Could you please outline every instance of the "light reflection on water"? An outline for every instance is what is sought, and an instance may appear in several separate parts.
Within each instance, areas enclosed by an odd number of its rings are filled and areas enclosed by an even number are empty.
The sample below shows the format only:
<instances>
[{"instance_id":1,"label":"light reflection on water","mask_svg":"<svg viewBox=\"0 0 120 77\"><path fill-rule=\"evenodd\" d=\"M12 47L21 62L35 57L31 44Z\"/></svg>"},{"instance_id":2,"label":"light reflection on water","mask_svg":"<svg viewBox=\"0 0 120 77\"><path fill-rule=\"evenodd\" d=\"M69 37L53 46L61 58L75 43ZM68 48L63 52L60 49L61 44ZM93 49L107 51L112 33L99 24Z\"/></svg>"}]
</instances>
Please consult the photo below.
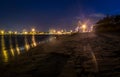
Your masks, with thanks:
<instances>
[{"instance_id":1,"label":"light reflection on water","mask_svg":"<svg viewBox=\"0 0 120 77\"><path fill-rule=\"evenodd\" d=\"M32 47L35 47L37 45L36 42L34 34L32 36Z\"/></svg>"},{"instance_id":2,"label":"light reflection on water","mask_svg":"<svg viewBox=\"0 0 120 77\"><path fill-rule=\"evenodd\" d=\"M39 44L45 43L46 42L50 42L54 40L50 40L53 38L48 35L41 35L43 36L37 35L0 35L0 64L3 63L8 63L12 60L10 59L14 59L19 55L25 52L25 51L29 51L31 47L32 48L35 47Z\"/></svg>"},{"instance_id":3,"label":"light reflection on water","mask_svg":"<svg viewBox=\"0 0 120 77\"><path fill-rule=\"evenodd\" d=\"M30 46L27 39L27 36L23 37L26 39L24 39L25 43L25 49L27 52L30 48Z\"/></svg>"},{"instance_id":4,"label":"light reflection on water","mask_svg":"<svg viewBox=\"0 0 120 77\"><path fill-rule=\"evenodd\" d=\"M6 49L5 46L4 36L2 34L1 39L1 49L2 53L0 54L2 54L2 58L4 62L8 62L8 55L7 50L4 49Z\"/></svg>"},{"instance_id":5,"label":"light reflection on water","mask_svg":"<svg viewBox=\"0 0 120 77\"><path fill-rule=\"evenodd\" d=\"M17 52L18 56L20 53L20 49L18 43L17 36L15 36L15 44L16 48L15 48Z\"/></svg>"},{"instance_id":6,"label":"light reflection on water","mask_svg":"<svg viewBox=\"0 0 120 77\"><path fill-rule=\"evenodd\" d=\"M15 52L13 48L11 35L9 37L10 47L10 51L12 56L15 56Z\"/></svg>"},{"instance_id":7,"label":"light reflection on water","mask_svg":"<svg viewBox=\"0 0 120 77\"><path fill-rule=\"evenodd\" d=\"M15 58L16 56L22 54L20 53L24 53L24 51L28 51L31 47L36 47L37 45L37 44L36 40L35 35L30 36L26 35L24 37L22 36L24 38L19 39L21 38L18 38L19 36L10 35L6 36L5 35L1 35L0 38L1 36L0 40L1 38L0 44L1 42L0 49L0 63L3 62L3 63L7 63L12 59L10 58ZM22 41L22 44L24 41L24 45L21 46L20 44L21 42L19 41ZM6 42L7 39L7 44Z\"/></svg>"}]
</instances>

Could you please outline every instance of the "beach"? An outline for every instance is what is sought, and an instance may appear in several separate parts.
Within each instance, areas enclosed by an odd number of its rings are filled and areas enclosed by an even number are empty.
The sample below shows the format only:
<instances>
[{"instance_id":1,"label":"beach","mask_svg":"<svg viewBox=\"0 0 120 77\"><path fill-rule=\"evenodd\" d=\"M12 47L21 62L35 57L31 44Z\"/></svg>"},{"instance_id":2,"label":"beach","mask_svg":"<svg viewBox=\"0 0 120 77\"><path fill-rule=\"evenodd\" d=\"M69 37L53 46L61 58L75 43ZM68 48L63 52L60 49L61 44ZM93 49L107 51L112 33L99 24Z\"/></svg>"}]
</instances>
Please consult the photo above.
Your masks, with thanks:
<instances>
[{"instance_id":1,"label":"beach","mask_svg":"<svg viewBox=\"0 0 120 77\"><path fill-rule=\"evenodd\" d=\"M61 35L51 36L52 38L47 42L39 44L37 47L33 48L26 52L18 56L13 59L8 63L0 65L0 76L3 77L120 77L120 43L119 36L114 36L109 34L105 34L87 33L75 33L77 34L65 35Z\"/></svg>"}]
</instances>

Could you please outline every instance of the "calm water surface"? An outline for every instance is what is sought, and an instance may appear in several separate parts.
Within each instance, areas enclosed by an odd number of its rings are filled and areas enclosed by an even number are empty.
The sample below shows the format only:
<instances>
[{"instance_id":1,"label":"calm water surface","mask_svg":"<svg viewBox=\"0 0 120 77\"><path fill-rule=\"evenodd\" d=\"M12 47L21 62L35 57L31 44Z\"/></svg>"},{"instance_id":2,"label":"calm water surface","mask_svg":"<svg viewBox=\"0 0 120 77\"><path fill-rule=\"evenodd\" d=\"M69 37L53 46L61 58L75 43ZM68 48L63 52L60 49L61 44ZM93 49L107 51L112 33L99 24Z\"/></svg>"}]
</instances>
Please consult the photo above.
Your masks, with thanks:
<instances>
[{"instance_id":1,"label":"calm water surface","mask_svg":"<svg viewBox=\"0 0 120 77\"><path fill-rule=\"evenodd\" d=\"M0 63L8 63L9 62L11 58L15 57L25 52L26 51L27 51L31 48L35 47L39 44L45 40L46 40L50 37L47 35L1 35L0 38Z\"/></svg>"}]
</instances>

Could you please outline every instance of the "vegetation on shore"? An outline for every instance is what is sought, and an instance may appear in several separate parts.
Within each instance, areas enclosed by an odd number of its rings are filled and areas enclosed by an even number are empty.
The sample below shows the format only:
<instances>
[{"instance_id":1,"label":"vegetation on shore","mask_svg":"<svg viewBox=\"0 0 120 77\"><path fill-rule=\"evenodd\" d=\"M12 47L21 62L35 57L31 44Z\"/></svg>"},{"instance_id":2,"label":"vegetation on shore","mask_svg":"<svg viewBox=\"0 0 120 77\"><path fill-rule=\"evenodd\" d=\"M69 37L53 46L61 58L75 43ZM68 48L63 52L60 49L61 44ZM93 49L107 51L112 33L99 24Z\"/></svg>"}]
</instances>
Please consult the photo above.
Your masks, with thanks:
<instances>
[{"instance_id":1,"label":"vegetation on shore","mask_svg":"<svg viewBox=\"0 0 120 77\"><path fill-rule=\"evenodd\" d=\"M112 16L107 16L97 22L94 28L95 31L98 32L120 32L120 15L116 15Z\"/></svg>"}]
</instances>

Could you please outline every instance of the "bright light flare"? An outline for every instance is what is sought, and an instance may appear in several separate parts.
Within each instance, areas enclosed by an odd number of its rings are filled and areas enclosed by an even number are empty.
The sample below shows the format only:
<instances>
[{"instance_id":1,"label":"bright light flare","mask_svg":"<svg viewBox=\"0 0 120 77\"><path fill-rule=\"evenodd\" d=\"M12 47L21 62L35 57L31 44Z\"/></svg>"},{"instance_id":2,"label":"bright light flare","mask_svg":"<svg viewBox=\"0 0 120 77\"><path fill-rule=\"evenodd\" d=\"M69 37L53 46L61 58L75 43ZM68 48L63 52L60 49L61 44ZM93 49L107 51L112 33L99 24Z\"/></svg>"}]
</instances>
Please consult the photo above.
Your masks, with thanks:
<instances>
[{"instance_id":1,"label":"bright light flare","mask_svg":"<svg viewBox=\"0 0 120 77\"><path fill-rule=\"evenodd\" d=\"M57 34L62 34L62 32L61 31L57 31Z\"/></svg>"},{"instance_id":2,"label":"bright light flare","mask_svg":"<svg viewBox=\"0 0 120 77\"><path fill-rule=\"evenodd\" d=\"M28 34L27 30L26 32L25 30L24 34Z\"/></svg>"},{"instance_id":3,"label":"bright light flare","mask_svg":"<svg viewBox=\"0 0 120 77\"><path fill-rule=\"evenodd\" d=\"M1 30L1 34L4 34L4 30Z\"/></svg>"},{"instance_id":4,"label":"bright light flare","mask_svg":"<svg viewBox=\"0 0 120 77\"><path fill-rule=\"evenodd\" d=\"M87 27L84 23L81 28L82 28L82 32L86 32L86 29Z\"/></svg>"},{"instance_id":5,"label":"bright light flare","mask_svg":"<svg viewBox=\"0 0 120 77\"><path fill-rule=\"evenodd\" d=\"M16 34L17 34L17 31L13 32Z\"/></svg>"},{"instance_id":6,"label":"bright light flare","mask_svg":"<svg viewBox=\"0 0 120 77\"><path fill-rule=\"evenodd\" d=\"M32 28L32 32L35 32L35 30L36 29Z\"/></svg>"},{"instance_id":7,"label":"bright light flare","mask_svg":"<svg viewBox=\"0 0 120 77\"><path fill-rule=\"evenodd\" d=\"M86 25L82 25L82 28L85 29L86 29Z\"/></svg>"}]
</instances>

